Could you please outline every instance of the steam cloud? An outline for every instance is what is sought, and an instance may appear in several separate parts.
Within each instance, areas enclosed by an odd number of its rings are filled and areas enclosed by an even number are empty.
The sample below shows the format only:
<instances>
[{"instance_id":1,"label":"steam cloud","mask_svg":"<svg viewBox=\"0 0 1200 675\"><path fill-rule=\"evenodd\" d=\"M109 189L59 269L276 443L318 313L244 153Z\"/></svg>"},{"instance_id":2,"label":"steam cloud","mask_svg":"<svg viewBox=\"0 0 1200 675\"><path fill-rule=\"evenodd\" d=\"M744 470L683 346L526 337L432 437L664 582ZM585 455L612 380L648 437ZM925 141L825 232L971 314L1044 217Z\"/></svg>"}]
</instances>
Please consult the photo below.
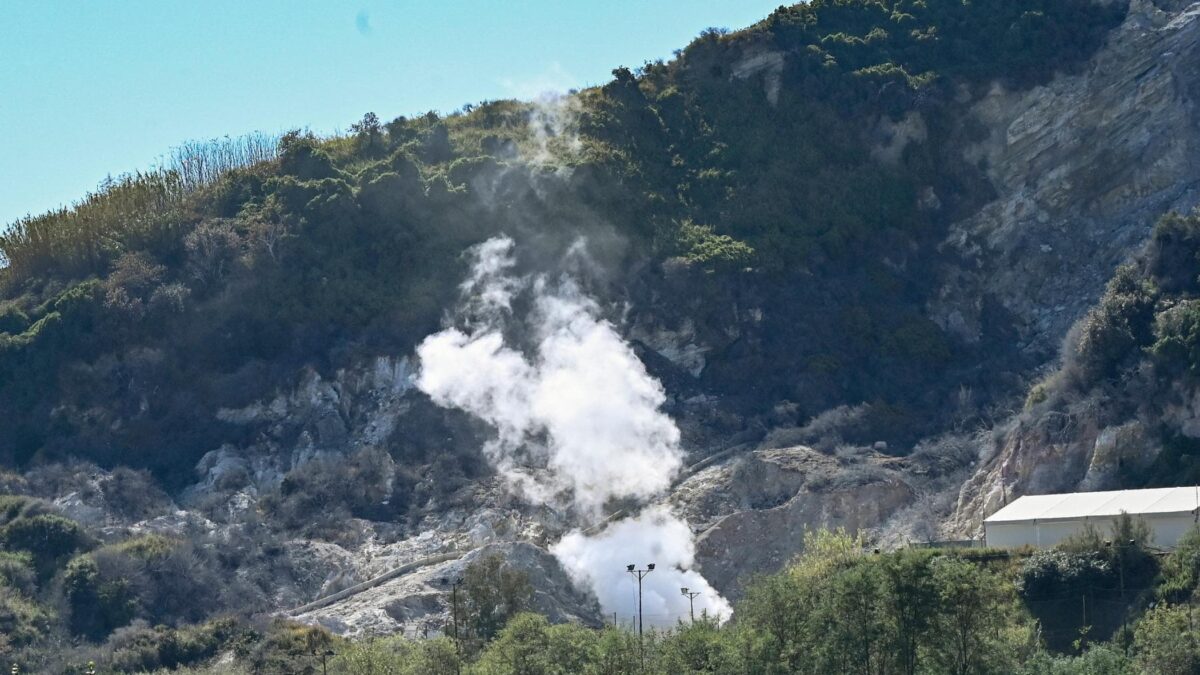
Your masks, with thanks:
<instances>
[{"instance_id":1,"label":"steam cloud","mask_svg":"<svg viewBox=\"0 0 1200 675\"><path fill-rule=\"evenodd\" d=\"M606 502L615 499L647 500L665 491L683 463L679 432L672 420L658 409L665 400L664 391L609 322L600 317L599 307L569 278L552 280L543 275L523 277L514 274L513 240L499 236L471 249L476 261L463 285L462 327L452 327L427 337L417 349L422 368L416 383L438 406L460 408L491 424L497 435L483 450L501 475L533 502L572 505L585 520L597 520ZM592 587L605 611L627 617L636 610L636 596L627 595L632 578L624 569L629 562L655 562L658 568L643 584L646 622L669 624L687 615L688 600L678 590L684 586L701 592L696 609L729 616L729 605L693 570L694 545L689 527L663 507L655 507L589 537L576 530L552 549L576 582ZM532 344L528 355L505 341L506 328L527 330ZM526 293L532 302L523 321L514 316L514 300ZM567 256L584 256L580 243Z\"/></svg>"},{"instance_id":2,"label":"steam cloud","mask_svg":"<svg viewBox=\"0 0 1200 675\"><path fill-rule=\"evenodd\" d=\"M439 405L463 409L495 426L498 435L484 450L503 475L523 488L529 497L545 502L564 492L588 515L595 516L609 498L648 498L666 489L682 462L678 429L658 408L666 398L660 384L648 375L639 360L608 323L597 317L598 307L569 279L553 284L544 277L524 279L511 276L513 241L497 237L473 249L476 259L471 276L462 286L469 314L467 331L451 328L426 338L417 350L422 366L417 385ZM505 344L503 330L516 295L527 289L534 297L530 321L537 350L533 360Z\"/></svg>"},{"instance_id":3,"label":"steam cloud","mask_svg":"<svg viewBox=\"0 0 1200 675\"><path fill-rule=\"evenodd\" d=\"M582 149L582 140L575 131L579 107L578 100L573 96L556 93L541 93L534 99L529 121L529 128L536 148L528 160L534 164L559 166L555 148L569 155L577 155Z\"/></svg>"},{"instance_id":4,"label":"steam cloud","mask_svg":"<svg viewBox=\"0 0 1200 675\"><path fill-rule=\"evenodd\" d=\"M637 579L625 569L630 562L643 569L652 561L657 568L643 580L643 620L647 625L668 626L690 615L689 599L681 594L680 589L685 587L701 594L695 598L695 614L727 619L732 613L730 605L699 573L690 569L694 562L694 545L692 532L688 526L663 506L655 506L646 509L635 518L619 521L592 538L574 530L551 549L574 580L593 589L605 611L617 614L620 622L632 621L637 615Z\"/></svg>"}]
</instances>

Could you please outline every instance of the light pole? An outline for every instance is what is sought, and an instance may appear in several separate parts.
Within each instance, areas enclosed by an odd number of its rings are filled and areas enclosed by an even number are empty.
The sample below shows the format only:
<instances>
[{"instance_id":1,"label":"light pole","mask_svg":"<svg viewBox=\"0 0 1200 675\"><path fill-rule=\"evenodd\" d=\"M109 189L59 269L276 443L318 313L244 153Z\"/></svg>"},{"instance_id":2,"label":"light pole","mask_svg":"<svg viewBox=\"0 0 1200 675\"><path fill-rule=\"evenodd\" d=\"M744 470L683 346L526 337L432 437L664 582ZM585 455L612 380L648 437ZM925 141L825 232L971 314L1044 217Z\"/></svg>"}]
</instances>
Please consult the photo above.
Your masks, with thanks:
<instances>
[{"instance_id":1,"label":"light pole","mask_svg":"<svg viewBox=\"0 0 1200 675\"><path fill-rule=\"evenodd\" d=\"M314 656L320 656L322 664L322 671L323 675L327 675L327 658L336 654L333 650L329 649L319 650L314 648L313 653Z\"/></svg>"},{"instance_id":2,"label":"light pole","mask_svg":"<svg viewBox=\"0 0 1200 675\"><path fill-rule=\"evenodd\" d=\"M448 584L451 585L452 593L452 618L453 634L456 644L456 648L461 654L461 648L459 636L457 610L458 605L457 598L458 589L462 586L464 582L463 578L459 577L451 583L449 579L445 578L440 579L443 586Z\"/></svg>"},{"instance_id":3,"label":"light pole","mask_svg":"<svg viewBox=\"0 0 1200 675\"><path fill-rule=\"evenodd\" d=\"M1119 574L1119 583L1121 603L1122 623L1122 639L1126 655L1128 655L1128 646L1127 621L1128 607L1125 603L1125 585L1124 568L1126 553L1126 547L1137 547L1137 542L1131 539L1126 543L1117 542L1117 558ZM1109 547L1113 546L1113 541L1106 541L1104 546Z\"/></svg>"},{"instance_id":4,"label":"light pole","mask_svg":"<svg viewBox=\"0 0 1200 675\"><path fill-rule=\"evenodd\" d=\"M690 592L688 587L684 587L680 589L682 595L688 597L689 601L689 612L691 623L694 623L694 598L702 594L699 592Z\"/></svg>"},{"instance_id":5,"label":"light pole","mask_svg":"<svg viewBox=\"0 0 1200 675\"><path fill-rule=\"evenodd\" d=\"M637 577L638 585L638 622L639 648L641 669L644 673L644 654L643 631L642 600L642 579L655 569L655 563L649 563L645 570L637 570L635 564L631 564L627 565L627 571Z\"/></svg>"},{"instance_id":6,"label":"light pole","mask_svg":"<svg viewBox=\"0 0 1200 675\"><path fill-rule=\"evenodd\" d=\"M464 581L463 577L457 577L452 582L447 578L444 577L440 579L442 586L451 585L452 595L452 618L453 634L456 647L456 654L458 658L456 662L456 672L461 672L461 667L462 651L458 625L458 608L457 595L459 587L463 585Z\"/></svg>"}]
</instances>

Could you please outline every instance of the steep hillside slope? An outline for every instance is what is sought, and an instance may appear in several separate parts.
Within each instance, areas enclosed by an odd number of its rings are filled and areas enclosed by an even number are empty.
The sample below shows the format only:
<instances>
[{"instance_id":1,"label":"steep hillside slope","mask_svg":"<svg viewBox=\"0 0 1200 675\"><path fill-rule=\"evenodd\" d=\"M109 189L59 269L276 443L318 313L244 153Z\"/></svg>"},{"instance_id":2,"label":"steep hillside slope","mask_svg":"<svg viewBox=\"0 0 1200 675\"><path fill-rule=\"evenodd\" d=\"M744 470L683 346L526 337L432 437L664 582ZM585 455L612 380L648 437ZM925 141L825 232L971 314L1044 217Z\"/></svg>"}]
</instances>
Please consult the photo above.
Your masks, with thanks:
<instances>
[{"instance_id":1,"label":"steep hillside slope","mask_svg":"<svg viewBox=\"0 0 1200 675\"><path fill-rule=\"evenodd\" d=\"M97 536L46 562L47 578L98 557L97 579L120 574L118 541L150 532L215 550L212 566L239 578L209 610L291 612L346 633L442 630L447 610L442 583L491 550L533 571L542 610L598 623L601 603L571 585L555 546L582 526L590 535L668 504L697 537L686 566L732 598L750 574L775 569L802 548L804 528L831 524L872 531L883 544L968 532L1004 497L1052 486L1143 484L1167 479L1139 449L1115 470L1087 471L1107 444L1141 448L1173 441L1155 425L1188 430L1189 384L1175 371L1155 371L1156 408L1131 399L1081 423L1074 407L1133 396L1108 381L1118 372L1148 372L1138 348L1189 342L1181 308L1191 301L1189 274L1193 222L1161 230L1145 260L1182 260L1164 271L1147 261L1113 281L1103 303L1122 304L1131 287L1154 286L1123 350L1083 384L1060 374L1018 413L1032 383L1053 370L1062 338L1099 298L1118 265L1146 246L1156 218L1196 205L1200 5L1177 1L1002 0L967 2L865 1L798 4L740 32L707 31L670 62L618 69L605 86L534 102L488 101L456 113L382 122L369 114L345 137L320 139L293 132L273 144L195 146L170 173L125 177L67 210L17 222L0 240L8 266L0 274L0 488L54 502L36 507L69 516ZM512 380L547 378L547 307L569 313L566 333L593 330L630 369L659 436L663 413L681 433L664 441L670 489L641 493L607 486L596 503L582 501L583 482L562 486L545 409L495 403L533 395L520 387L446 391L422 382L421 346L433 334L503 356ZM137 612L86 627L61 628L99 641ZM599 439L614 425L571 420ZM510 252L486 265L488 245Z\"/></svg>"}]
</instances>

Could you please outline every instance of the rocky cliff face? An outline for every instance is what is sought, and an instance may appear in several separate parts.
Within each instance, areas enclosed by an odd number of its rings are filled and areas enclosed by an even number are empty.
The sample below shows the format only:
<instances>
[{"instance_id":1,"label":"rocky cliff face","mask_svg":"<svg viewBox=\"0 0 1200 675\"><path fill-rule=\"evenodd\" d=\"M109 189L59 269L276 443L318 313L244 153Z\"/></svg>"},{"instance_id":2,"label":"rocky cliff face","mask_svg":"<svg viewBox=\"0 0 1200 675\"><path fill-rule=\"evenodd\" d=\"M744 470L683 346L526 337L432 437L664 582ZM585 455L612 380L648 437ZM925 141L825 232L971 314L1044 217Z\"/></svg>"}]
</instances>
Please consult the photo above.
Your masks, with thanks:
<instances>
[{"instance_id":1,"label":"rocky cliff face","mask_svg":"<svg viewBox=\"0 0 1200 675\"><path fill-rule=\"evenodd\" d=\"M1188 210L1199 201L1200 164L1196 131L1200 116L1200 6L1188 3L1134 0L1124 24L1111 32L1106 45L1079 75L1061 76L1046 85L1015 94L998 85L971 109L975 120L986 133L984 140L964 148L964 156L986 174L997 196L974 216L953 225L942 247L957 259L942 271L945 280L939 296L930 302L929 311L940 324L969 341L980 337L982 308L989 298L997 301L1016 317L1021 347L1043 359L1053 355L1063 335L1099 295L1114 268L1145 241L1155 219L1167 210Z\"/></svg>"},{"instance_id":2,"label":"rocky cliff face","mask_svg":"<svg viewBox=\"0 0 1200 675\"><path fill-rule=\"evenodd\" d=\"M1200 128L1200 3L1140 1L1131 3L1130 14L1086 72L1014 97L998 89L976 106L976 115L991 131L988 140L966 151L985 166L999 196L976 216L956 226L945 244L971 262L967 267L950 267L942 297L931 308L947 326L969 336L978 326L970 310L991 294L1022 320L1022 347L1049 354L1098 296L1113 269L1143 245L1156 218L1168 210L1187 212L1200 200L1196 128ZM1022 493L1116 488L1122 475L1152 462L1159 448L1145 421L1130 411L1115 410L1093 397L1071 403L1064 411L1035 419L1018 415L1000 425L981 444L981 467L964 487L949 529L959 533L977 532L983 518ZM1180 392L1178 402L1155 414L1156 420L1181 429L1191 429L1187 392Z\"/></svg>"},{"instance_id":3,"label":"rocky cliff face","mask_svg":"<svg viewBox=\"0 0 1200 675\"><path fill-rule=\"evenodd\" d=\"M1144 244L1151 224L1167 210L1187 211L1199 202L1195 131L1200 123L1200 4L1139 1L1085 75L1057 80L1031 99L1015 101L999 92L979 105L980 118L994 125L990 141L968 151L987 158L1002 198L968 222L947 242L977 259L980 273L957 276L965 289L985 277L996 280L1005 305L1025 319L1027 347L1050 350L1098 294L1112 269ZM1194 437L1193 393L1173 387L1166 404L1147 411L1145 407L1115 405L1098 393L1070 403L1051 414L1020 414L1000 425L982 447L982 463L963 489L948 530L978 533L981 520L1015 496L1040 492L1115 489L1126 475L1150 465L1159 452L1159 439L1147 429L1161 424ZM964 325L953 312L942 312L952 322Z\"/></svg>"}]
</instances>

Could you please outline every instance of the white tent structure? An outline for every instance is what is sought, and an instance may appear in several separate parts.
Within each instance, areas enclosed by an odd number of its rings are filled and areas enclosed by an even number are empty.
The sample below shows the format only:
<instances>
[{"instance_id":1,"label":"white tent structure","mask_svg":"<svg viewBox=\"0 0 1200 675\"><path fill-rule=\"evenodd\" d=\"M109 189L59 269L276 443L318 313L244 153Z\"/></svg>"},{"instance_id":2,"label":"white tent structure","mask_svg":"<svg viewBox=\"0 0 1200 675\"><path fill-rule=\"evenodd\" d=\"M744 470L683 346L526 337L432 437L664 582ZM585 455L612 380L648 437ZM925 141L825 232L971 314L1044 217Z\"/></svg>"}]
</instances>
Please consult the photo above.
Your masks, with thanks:
<instances>
[{"instance_id":1,"label":"white tent structure","mask_svg":"<svg viewBox=\"0 0 1200 675\"><path fill-rule=\"evenodd\" d=\"M1029 546L1044 548L1053 546L1090 525L1104 535L1110 534L1114 520L1123 512L1144 520L1153 531L1151 545L1161 548L1173 548L1180 538L1200 521L1200 486L1151 489L1022 496L984 520L985 535L987 546L1006 548Z\"/></svg>"}]
</instances>

